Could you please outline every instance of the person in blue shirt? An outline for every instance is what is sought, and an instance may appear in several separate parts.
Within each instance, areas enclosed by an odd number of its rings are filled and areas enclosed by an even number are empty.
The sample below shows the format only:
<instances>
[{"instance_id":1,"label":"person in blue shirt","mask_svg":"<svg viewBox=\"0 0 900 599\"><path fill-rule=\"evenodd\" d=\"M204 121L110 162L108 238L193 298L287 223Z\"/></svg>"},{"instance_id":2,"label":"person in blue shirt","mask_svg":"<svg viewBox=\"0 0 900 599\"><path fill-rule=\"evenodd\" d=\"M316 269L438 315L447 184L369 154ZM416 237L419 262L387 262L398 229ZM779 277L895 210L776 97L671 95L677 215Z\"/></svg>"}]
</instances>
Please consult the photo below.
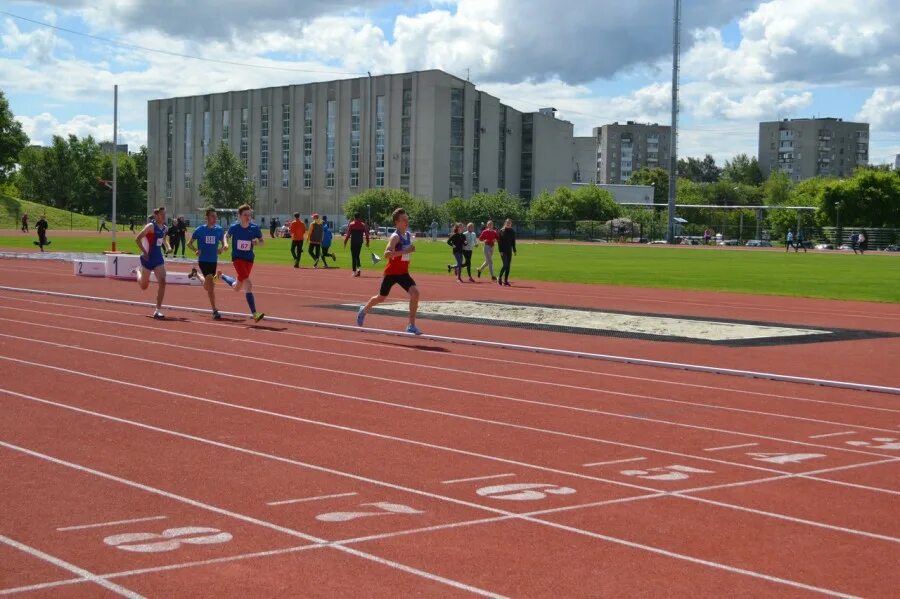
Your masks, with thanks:
<instances>
[{"instance_id":1,"label":"person in blue shirt","mask_svg":"<svg viewBox=\"0 0 900 599\"><path fill-rule=\"evenodd\" d=\"M252 290L252 283L250 276L254 261L254 245L263 245L263 236L258 225L252 222L252 213L251 208L247 203L238 208L239 221L230 226L226 236L231 240L232 256L232 261L237 275L236 279L220 272L219 276L237 292L246 286L246 299L253 318L257 323L264 318L264 314L256 309L255 300Z\"/></svg>"},{"instance_id":2,"label":"person in blue shirt","mask_svg":"<svg viewBox=\"0 0 900 599\"><path fill-rule=\"evenodd\" d=\"M198 256L199 275L196 268L192 269L189 277L199 279L207 292L212 309L213 320L220 320L221 316L216 306L214 288L217 270L218 255L229 248L225 238L225 232L217 223L217 215L214 208L207 208L206 213L206 223L194 229L191 239L187 246Z\"/></svg>"},{"instance_id":3,"label":"person in blue shirt","mask_svg":"<svg viewBox=\"0 0 900 599\"><path fill-rule=\"evenodd\" d=\"M329 268L325 260L328 256L334 261L336 261L336 255L330 252L330 248L333 242L333 232L328 221L327 216L323 216L322 221L323 233L321 250L322 256L322 261L325 268Z\"/></svg>"},{"instance_id":4,"label":"person in blue shirt","mask_svg":"<svg viewBox=\"0 0 900 599\"><path fill-rule=\"evenodd\" d=\"M140 290L146 290L149 286L151 273L156 275L158 288L156 307L152 318L159 320L164 319L161 309L164 298L166 286L166 275L164 255L164 249L168 249L166 237L167 232L165 207L161 206L153 211L153 218L135 238L135 242L141 253L140 258L140 264L134 271Z\"/></svg>"}]
</instances>

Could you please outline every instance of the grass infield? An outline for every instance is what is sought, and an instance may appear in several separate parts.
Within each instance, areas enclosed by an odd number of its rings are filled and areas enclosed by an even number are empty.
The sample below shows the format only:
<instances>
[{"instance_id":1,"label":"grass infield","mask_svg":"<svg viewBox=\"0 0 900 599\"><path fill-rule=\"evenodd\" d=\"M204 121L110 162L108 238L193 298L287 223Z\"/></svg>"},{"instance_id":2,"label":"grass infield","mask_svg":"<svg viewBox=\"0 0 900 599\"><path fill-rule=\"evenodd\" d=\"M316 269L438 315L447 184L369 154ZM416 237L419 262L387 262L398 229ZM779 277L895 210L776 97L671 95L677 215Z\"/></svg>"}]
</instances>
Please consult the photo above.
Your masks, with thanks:
<instances>
[{"instance_id":1,"label":"grass infield","mask_svg":"<svg viewBox=\"0 0 900 599\"><path fill-rule=\"evenodd\" d=\"M900 256L875 251L863 256L840 252L789 252L768 250L648 246L587 245L556 243L533 243L526 241L520 243L512 264L512 281L527 279L549 281L716 291L886 302L900 302ZM447 274L447 265L453 261L449 247L441 240L435 243L421 239L412 260L412 272ZM109 235L93 237L54 237L52 228L47 235L53 242L49 249L58 252L100 252L109 249ZM291 265L290 240L266 238L266 244L257 250L257 262L262 263ZM35 235L0 236L0 249L34 248ZM349 250L338 243L332 248L338 257L337 266L343 269L350 268ZM118 245L120 250L136 252L132 234L119 234ZM385 240L372 240L371 251L380 254L385 249ZM476 267L484 260L480 245L475 251L473 262ZM381 265L373 267L365 252L363 258L364 270L380 269ZM300 266L311 267L311 258L305 252ZM500 261L497 255L494 267L499 271Z\"/></svg>"}]
</instances>

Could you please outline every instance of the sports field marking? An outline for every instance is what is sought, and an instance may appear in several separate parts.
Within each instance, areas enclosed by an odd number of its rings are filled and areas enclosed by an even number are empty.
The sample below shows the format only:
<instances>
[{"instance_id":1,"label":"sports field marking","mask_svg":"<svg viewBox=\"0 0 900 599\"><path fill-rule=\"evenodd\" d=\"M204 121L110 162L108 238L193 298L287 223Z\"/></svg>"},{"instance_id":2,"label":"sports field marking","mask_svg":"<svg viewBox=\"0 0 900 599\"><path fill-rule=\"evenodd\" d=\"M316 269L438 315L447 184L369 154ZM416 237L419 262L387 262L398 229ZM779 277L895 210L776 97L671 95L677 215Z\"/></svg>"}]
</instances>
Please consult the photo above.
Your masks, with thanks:
<instances>
[{"instance_id":1,"label":"sports field marking","mask_svg":"<svg viewBox=\"0 0 900 599\"><path fill-rule=\"evenodd\" d=\"M601 462L595 462L583 464L584 467L594 467L599 466L616 464L633 462L646 460L646 457L638 457L634 458L621 459Z\"/></svg>"},{"instance_id":2,"label":"sports field marking","mask_svg":"<svg viewBox=\"0 0 900 599\"><path fill-rule=\"evenodd\" d=\"M741 448L750 447L759 445L759 443L747 443L745 444L741 444L724 446L709 448L705 448L704 451L711 452L721 451L725 450Z\"/></svg>"},{"instance_id":3,"label":"sports field marking","mask_svg":"<svg viewBox=\"0 0 900 599\"><path fill-rule=\"evenodd\" d=\"M655 360L651 359L550 348L484 340L424 334L416 336L409 333L393 330L377 329L325 322L271 316L266 318L270 322L302 325L329 329L416 339L510 350L611 362L726 375L750 378L756 378L795 383L884 393L900 395L900 387L894 387L772 373L751 371L730 368ZM141 306L155 309L155 304L130 300L117 299L5 286L0 286L0 290L102 302L123 305ZM208 309L178 306L163 305L163 309L196 313L208 313ZM248 318L245 313L220 311L221 315Z\"/></svg>"},{"instance_id":4,"label":"sports field marking","mask_svg":"<svg viewBox=\"0 0 900 599\"><path fill-rule=\"evenodd\" d=\"M724 392L865 410L895 413L900 414L900 409L896 409L824 400L730 387L675 381L568 367L470 354L435 354L441 358L507 364L530 368L633 381L663 383L667 385ZM147 329L159 332L217 338L217 335L175 330L107 319L98 319L44 310L33 310L8 305L0 307L5 309L129 327ZM447 367L379 358L365 354L350 354L331 351L332 356L373 362L397 364L457 374L485 375L485 372L469 370L462 366ZM792 419L803 418L782 414L743 409L717 404L698 403L603 389L604 393L632 397L641 397L656 401L705 407L721 410L768 415ZM335 337L324 339L320 336L304 334L292 331L268 331L260 328L259 333L272 334L331 342L344 345L383 348L383 344L371 341L363 341ZM8 295L0 295L5 300L56 307L65 307L121 316L122 311L67 303L55 303ZM557 382L496 375L490 375L498 379L591 392L598 392L597 388L574 385ZM243 342L309 353L318 353L306 347L263 342L242 338ZM200 326L222 328L216 323L203 320L190 322ZM416 348L397 346L397 351L416 352ZM132 316L141 316L136 313L126 313Z\"/></svg>"},{"instance_id":5,"label":"sports field marking","mask_svg":"<svg viewBox=\"0 0 900 599\"><path fill-rule=\"evenodd\" d=\"M389 440L477 457L499 462L592 480L626 486L646 491L657 491L657 489L623 482L619 480L597 477L464 450L333 424L206 398L160 389L155 392L237 409L249 411L325 427ZM653 448L589 437L499 421L487 420L474 417L417 408L410 408L471 421L489 423L516 429L538 432L599 443L627 447L662 454L784 475L790 473L770 468ZM76 375L144 390L143 386L128 382L41 363L37 363L1 355L0 359ZM822 479L817 479L834 485L860 487L851 483ZM883 457L879 454L852 450L846 450L874 457ZM9 394L28 398L32 397L0 388ZM54 405L80 411L80 408L49 402ZM873 491L891 493L895 491L870 487ZM54 346L65 347L74 347L56 343L43 342ZM172 364L172 366L207 372L203 370ZM365 400L380 404L387 403L374 400ZM159 364L158 362L134 358L139 360ZM261 380L251 379L255 382L266 382ZM223 373L222 376L236 376ZM10 336L0 333L0 337ZM32 340L27 338L17 338L23 340Z\"/></svg>"},{"instance_id":6,"label":"sports field marking","mask_svg":"<svg viewBox=\"0 0 900 599\"><path fill-rule=\"evenodd\" d=\"M277 506L300 503L317 501L322 500L354 496L359 493L354 492L328 495L294 499L282 500L270 502L267 502L266 505L273 506Z\"/></svg>"},{"instance_id":7,"label":"sports field marking","mask_svg":"<svg viewBox=\"0 0 900 599\"><path fill-rule=\"evenodd\" d=\"M57 528L56 530L61 532L94 528L142 522L161 520L166 519L168 516L155 516L151 517L139 518L91 524L72 526L61 528Z\"/></svg>"},{"instance_id":8,"label":"sports field marking","mask_svg":"<svg viewBox=\"0 0 900 599\"><path fill-rule=\"evenodd\" d=\"M501 478L512 477L517 475L510 473L503 473L505 474L500 474L466 478L443 481L442 480L442 484L452 484L466 482L485 480Z\"/></svg>"},{"instance_id":9,"label":"sports field marking","mask_svg":"<svg viewBox=\"0 0 900 599\"><path fill-rule=\"evenodd\" d=\"M8 546L23 552L43 561L70 572L85 580L98 585L118 595L132 599L144 599L143 596L124 587L101 578L90 572L73 564L0 534L0 542Z\"/></svg>"},{"instance_id":10,"label":"sports field marking","mask_svg":"<svg viewBox=\"0 0 900 599\"><path fill-rule=\"evenodd\" d=\"M831 433L825 434L813 435L808 438L812 439L819 439L838 436L852 435L858 433L858 431L846 431L842 432Z\"/></svg>"},{"instance_id":11,"label":"sports field marking","mask_svg":"<svg viewBox=\"0 0 900 599\"><path fill-rule=\"evenodd\" d=\"M547 527L597 539L690 563L709 567L800 589L817 592L831 596L849 599L853 596L833 590L700 558L586 530L571 526L530 516L524 516L496 508L471 503L470 506L519 519ZM0 446L38 458L163 496L201 508L304 538L319 540L304 533L178 495L38 452L1 441ZM500 598L497 594L378 557L343 545L337 545L336 549L358 556L464 590L484 596ZM459 504L469 504L464 501L407 488L382 481L366 480L381 485ZM261 453L241 448L232 448L239 451L266 456ZM314 469L338 473L340 472L314 465ZM366 479L357 475L341 473L351 478ZM269 457L282 461L295 462L285 458ZM228 445L206 440L224 448ZM158 428L135 423L147 428Z\"/></svg>"}]
</instances>

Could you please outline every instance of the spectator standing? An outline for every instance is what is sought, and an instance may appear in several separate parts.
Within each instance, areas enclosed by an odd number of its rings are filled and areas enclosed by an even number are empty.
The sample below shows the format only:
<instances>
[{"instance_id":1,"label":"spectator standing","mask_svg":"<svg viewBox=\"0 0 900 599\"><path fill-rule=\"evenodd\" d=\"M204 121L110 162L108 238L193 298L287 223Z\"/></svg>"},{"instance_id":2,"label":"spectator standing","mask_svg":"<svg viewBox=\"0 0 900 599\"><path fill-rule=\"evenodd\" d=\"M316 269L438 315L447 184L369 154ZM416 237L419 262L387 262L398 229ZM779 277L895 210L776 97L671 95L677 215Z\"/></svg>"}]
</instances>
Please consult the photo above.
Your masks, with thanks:
<instances>
[{"instance_id":1,"label":"spectator standing","mask_svg":"<svg viewBox=\"0 0 900 599\"><path fill-rule=\"evenodd\" d=\"M786 242L786 252L789 252L789 249L793 246L794 242L794 235L792 230L787 231Z\"/></svg>"},{"instance_id":2,"label":"spectator standing","mask_svg":"<svg viewBox=\"0 0 900 599\"><path fill-rule=\"evenodd\" d=\"M463 265L466 269L469 282L475 282L472 276L471 270L472 266L472 258L473 252L478 243L478 238L475 232L475 227L474 223L468 223L466 230L464 233L466 241L463 251L463 257L464 261Z\"/></svg>"},{"instance_id":3,"label":"spectator standing","mask_svg":"<svg viewBox=\"0 0 900 599\"><path fill-rule=\"evenodd\" d=\"M170 254L174 257L177 250L178 237L177 224L177 220L173 220L171 224L167 229L165 234L168 240L169 247L165 249L165 256Z\"/></svg>"},{"instance_id":4,"label":"spectator standing","mask_svg":"<svg viewBox=\"0 0 900 599\"><path fill-rule=\"evenodd\" d=\"M278 223L277 218L273 217L270 220L270 228L269 226L270 234L270 238L275 238L275 233L277 229L278 225Z\"/></svg>"},{"instance_id":5,"label":"spectator standing","mask_svg":"<svg viewBox=\"0 0 900 599\"><path fill-rule=\"evenodd\" d=\"M350 241L352 266L353 272L352 276L357 277L361 276L361 262L360 258L363 241L365 239L365 244L368 248L370 241L368 227L367 223L361 220L359 213L356 213L348 226L344 239L344 248Z\"/></svg>"},{"instance_id":6,"label":"spectator standing","mask_svg":"<svg viewBox=\"0 0 900 599\"><path fill-rule=\"evenodd\" d=\"M505 286L510 286L509 280L509 276L513 254L517 254L516 245L516 235L511 218L506 220L499 234L499 240L498 244L502 262L502 267L499 276L498 284Z\"/></svg>"},{"instance_id":7,"label":"spectator standing","mask_svg":"<svg viewBox=\"0 0 900 599\"><path fill-rule=\"evenodd\" d=\"M304 222L300 220L300 213L294 213L294 218L289 227L292 241L291 246L291 253L294 260L294 268L300 268L300 261L303 251L303 245L306 228Z\"/></svg>"},{"instance_id":8,"label":"spectator standing","mask_svg":"<svg viewBox=\"0 0 900 599\"><path fill-rule=\"evenodd\" d=\"M865 230L861 230L859 234L858 242L858 246L860 255L864 254L868 247L867 235Z\"/></svg>"},{"instance_id":9,"label":"spectator standing","mask_svg":"<svg viewBox=\"0 0 900 599\"><path fill-rule=\"evenodd\" d=\"M850 239L851 249L853 250L854 254L858 254L857 253L859 239L859 235L858 233L855 233L851 234Z\"/></svg>"},{"instance_id":10,"label":"spectator standing","mask_svg":"<svg viewBox=\"0 0 900 599\"><path fill-rule=\"evenodd\" d=\"M432 242L436 241L437 232L438 226L437 220L433 220L431 224L431 234Z\"/></svg>"}]
</instances>

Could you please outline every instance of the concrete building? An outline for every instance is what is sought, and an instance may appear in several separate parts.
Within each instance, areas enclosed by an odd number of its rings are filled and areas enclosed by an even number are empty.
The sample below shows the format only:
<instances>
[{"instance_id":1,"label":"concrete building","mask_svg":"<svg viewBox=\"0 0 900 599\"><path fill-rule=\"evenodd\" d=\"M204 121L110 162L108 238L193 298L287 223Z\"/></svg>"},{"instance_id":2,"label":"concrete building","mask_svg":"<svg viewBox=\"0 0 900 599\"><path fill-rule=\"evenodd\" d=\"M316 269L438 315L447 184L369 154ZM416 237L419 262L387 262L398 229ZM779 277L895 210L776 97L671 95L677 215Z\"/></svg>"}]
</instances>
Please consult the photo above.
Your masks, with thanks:
<instances>
[{"instance_id":1,"label":"concrete building","mask_svg":"<svg viewBox=\"0 0 900 599\"><path fill-rule=\"evenodd\" d=\"M759 123L759 165L764 177L768 177L774 171L784 171L794 181L800 181L818 176L829 177L849 177L857 167L867 165L869 160L869 123L846 122L839 118L819 118L815 119L796 119Z\"/></svg>"},{"instance_id":2,"label":"concrete building","mask_svg":"<svg viewBox=\"0 0 900 599\"><path fill-rule=\"evenodd\" d=\"M597 171L596 167L597 157L597 140L593 137L575 137L573 141L573 159L572 170L573 174L572 183L597 183Z\"/></svg>"},{"instance_id":3,"label":"concrete building","mask_svg":"<svg viewBox=\"0 0 900 599\"><path fill-rule=\"evenodd\" d=\"M655 188L650 185L608 184L596 184L599 188L610 192L616 202L620 204L637 204L652 205L654 202L654 194ZM574 190L593 184L589 182L573 182L568 187Z\"/></svg>"},{"instance_id":4,"label":"concrete building","mask_svg":"<svg viewBox=\"0 0 900 599\"><path fill-rule=\"evenodd\" d=\"M99 142L100 150L107 154L113 154L113 142ZM120 154L128 154L128 144L117 144L117 152Z\"/></svg>"},{"instance_id":5,"label":"concrete building","mask_svg":"<svg viewBox=\"0 0 900 599\"><path fill-rule=\"evenodd\" d=\"M594 128L593 135L596 142L596 160L597 182L607 184L622 184L627 183L633 172L643 167L668 169L669 164L671 127L654 124L644 124L628 121L624 124L614 123Z\"/></svg>"},{"instance_id":6,"label":"concrete building","mask_svg":"<svg viewBox=\"0 0 900 599\"><path fill-rule=\"evenodd\" d=\"M895 170L896 170L900 171L900 154L897 154L895 158L895 164L894 166Z\"/></svg>"},{"instance_id":7,"label":"concrete building","mask_svg":"<svg viewBox=\"0 0 900 599\"><path fill-rule=\"evenodd\" d=\"M256 187L256 215L286 215L294 212L338 215L347 199L369 188L402 188L419 197L441 203L452 197L469 197L477 191L492 192L503 188L527 201L536 193L572 182L572 123L554 118L553 110L524 114L503 104L499 99L476 89L472 83L438 70L425 71L149 101L148 108L148 205L167 205L172 213L195 213L205 204L198 191L206 158L225 142L248 166L248 172Z\"/></svg>"}]
</instances>

